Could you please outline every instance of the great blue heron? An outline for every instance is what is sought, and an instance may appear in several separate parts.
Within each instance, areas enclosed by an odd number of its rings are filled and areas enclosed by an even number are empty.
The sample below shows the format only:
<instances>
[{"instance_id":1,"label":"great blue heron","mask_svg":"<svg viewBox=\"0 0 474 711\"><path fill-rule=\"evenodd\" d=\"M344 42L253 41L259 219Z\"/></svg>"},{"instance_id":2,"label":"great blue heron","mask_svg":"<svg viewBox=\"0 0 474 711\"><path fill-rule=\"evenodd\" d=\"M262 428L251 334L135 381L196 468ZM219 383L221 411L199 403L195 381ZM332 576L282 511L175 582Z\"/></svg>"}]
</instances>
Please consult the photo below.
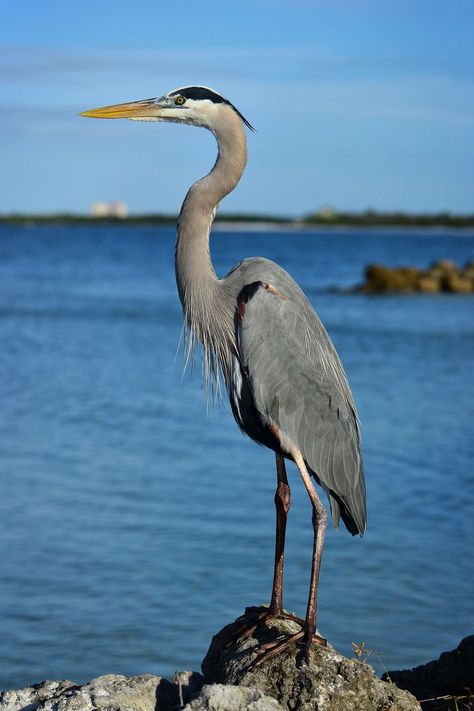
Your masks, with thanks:
<instances>
[{"instance_id":1,"label":"great blue heron","mask_svg":"<svg viewBox=\"0 0 474 711\"><path fill-rule=\"evenodd\" d=\"M207 87L189 86L170 91L162 97L104 107L84 112L83 116L98 118L126 118L137 121L165 121L196 125L209 129L217 139L218 153L216 162L208 175L194 183L187 193L179 217L175 259L177 283L191 350L196 339L202 347L205 378L217 381L221 372L237 424L251 438L275 451L277 476L275 561L271 604L261 615L261 619L284 615L282 600L285 530L291 501L284 459L295 461L311 502L314 539L310 585L306 615L299 631L266 651L263 657L273 656L297 641L303 642L306 659L312 642L326 643L316 632L317 596L322 552L328 517L312 482L312 477L328 494L334 525L338 526L340 516L351 534L363 534L366 526L365 483L356 410L346 375L333 344L320 320L300 288L287 272L274 262L262 257L243 259L222 280L217 277L210 258L209 235L218 204L238 183L247 162L246 127L253 128L229 100Z\"/></svg>"}]
</instances>

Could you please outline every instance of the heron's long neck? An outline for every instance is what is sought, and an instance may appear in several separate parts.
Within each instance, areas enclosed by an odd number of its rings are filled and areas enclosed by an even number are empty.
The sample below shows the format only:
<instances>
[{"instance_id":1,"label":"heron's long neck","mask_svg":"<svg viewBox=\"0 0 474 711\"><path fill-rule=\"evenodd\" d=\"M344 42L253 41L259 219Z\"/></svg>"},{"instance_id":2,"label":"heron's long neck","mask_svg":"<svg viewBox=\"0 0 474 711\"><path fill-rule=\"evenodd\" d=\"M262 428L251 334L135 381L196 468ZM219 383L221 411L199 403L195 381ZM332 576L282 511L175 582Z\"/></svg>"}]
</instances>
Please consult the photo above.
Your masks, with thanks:
<instances>
[{"instance_id":1,"label":"heron's long neck","mask_svg":"<svg viewBox=\"0 0 474 711\"><path fill-rule=\"evenodd\" d=\"M197 337L204 349L205 361L217 359L219 365L226 371L224 352L228 352L229 338L233 344L233 305L224 285L217 277L210 258L209 239L211 225L220 200L233 190L240 178L245 167L247 155L245 134L241 121L229 107L229 114L225 127L215 132L218 145L218 154L216 162L210 173L191 187L182 205L178 226L175 261L177 284L185 318L193 336Z\"/></svg>"}]
</instances>

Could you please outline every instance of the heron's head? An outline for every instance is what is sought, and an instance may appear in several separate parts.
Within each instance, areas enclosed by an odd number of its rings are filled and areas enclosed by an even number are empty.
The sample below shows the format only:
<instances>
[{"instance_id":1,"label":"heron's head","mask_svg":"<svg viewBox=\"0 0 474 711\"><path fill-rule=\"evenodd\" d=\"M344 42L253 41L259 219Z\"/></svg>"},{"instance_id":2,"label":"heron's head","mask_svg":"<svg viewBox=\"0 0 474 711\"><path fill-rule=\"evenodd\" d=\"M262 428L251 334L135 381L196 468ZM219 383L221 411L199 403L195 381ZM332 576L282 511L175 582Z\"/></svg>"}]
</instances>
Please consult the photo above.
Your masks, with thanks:
<instances>
[{"instance_id":1,"label":"heron's head","mask_svg":"<svg viewBox=\"0 0 474 711\"><path fill-rule=\"evenodd\" d=\"M94 118L125 118L136 121L165 121L197 125L217 132L222 123L236 116L249 128L253 130L250 124L230 101L210 88L201 86L191 86L175 89L160 97L138 101L107 106L83 112L82 116Z\"/></svg>"}]
</instances>

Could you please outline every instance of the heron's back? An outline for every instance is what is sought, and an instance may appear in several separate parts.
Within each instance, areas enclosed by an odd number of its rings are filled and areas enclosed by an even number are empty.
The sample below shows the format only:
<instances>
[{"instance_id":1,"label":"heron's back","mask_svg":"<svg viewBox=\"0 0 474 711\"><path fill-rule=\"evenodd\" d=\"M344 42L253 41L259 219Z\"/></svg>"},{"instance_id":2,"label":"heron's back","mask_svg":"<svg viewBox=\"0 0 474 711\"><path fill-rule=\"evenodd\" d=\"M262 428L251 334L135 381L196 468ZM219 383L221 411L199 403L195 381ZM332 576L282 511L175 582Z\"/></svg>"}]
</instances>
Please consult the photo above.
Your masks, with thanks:
<instances>
[{"instance_id":1,"label":"heron's back","mask_svg":"<svg viewBox=\"0 0 474 711\"><path fill-rule=\"evenodd\" d=\"M366 525L365 485L362 459L360 453L360 436L355 406L346 375L333 344L319 318L300 288L287 272L269 259L253 258L240 262L222 282L231 293L236 305L235 327L239 358L228 381L229 396L235 417L240 427L255 440L278 451L274 433L275 425L280 433L282 453L288 455L288 450L295 447L301 451L306 462L316 478L329 495L334 523L338 524L340 515L351 534L363 533Z\"/></svg>"}]
</instances>

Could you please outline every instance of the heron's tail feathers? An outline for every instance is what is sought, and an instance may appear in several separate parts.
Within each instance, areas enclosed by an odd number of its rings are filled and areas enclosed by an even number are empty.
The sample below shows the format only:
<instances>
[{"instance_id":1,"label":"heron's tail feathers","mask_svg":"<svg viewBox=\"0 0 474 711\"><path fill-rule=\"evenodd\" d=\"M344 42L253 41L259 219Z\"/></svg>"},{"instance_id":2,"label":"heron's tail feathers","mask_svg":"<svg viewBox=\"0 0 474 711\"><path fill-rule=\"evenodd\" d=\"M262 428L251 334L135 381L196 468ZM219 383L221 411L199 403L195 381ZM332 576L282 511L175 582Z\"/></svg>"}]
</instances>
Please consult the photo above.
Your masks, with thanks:
<instances>
[{"instance_id":1,"label":"heron's tail feathers","mask_svg":"<svg viewBox=\"0 0 474 711\"><path fill-rule=\"evenodd\" d=\"M359 479L357 486L349 495L341 497L336 494L332 491L328 491L332 517L335 528L338 528L340 518L342 518L346 528L353 536L358 534L362 536L365 532L367 523L367 516L365 486L364 476L362 475Z\"/></svg>"}]
</instances>

